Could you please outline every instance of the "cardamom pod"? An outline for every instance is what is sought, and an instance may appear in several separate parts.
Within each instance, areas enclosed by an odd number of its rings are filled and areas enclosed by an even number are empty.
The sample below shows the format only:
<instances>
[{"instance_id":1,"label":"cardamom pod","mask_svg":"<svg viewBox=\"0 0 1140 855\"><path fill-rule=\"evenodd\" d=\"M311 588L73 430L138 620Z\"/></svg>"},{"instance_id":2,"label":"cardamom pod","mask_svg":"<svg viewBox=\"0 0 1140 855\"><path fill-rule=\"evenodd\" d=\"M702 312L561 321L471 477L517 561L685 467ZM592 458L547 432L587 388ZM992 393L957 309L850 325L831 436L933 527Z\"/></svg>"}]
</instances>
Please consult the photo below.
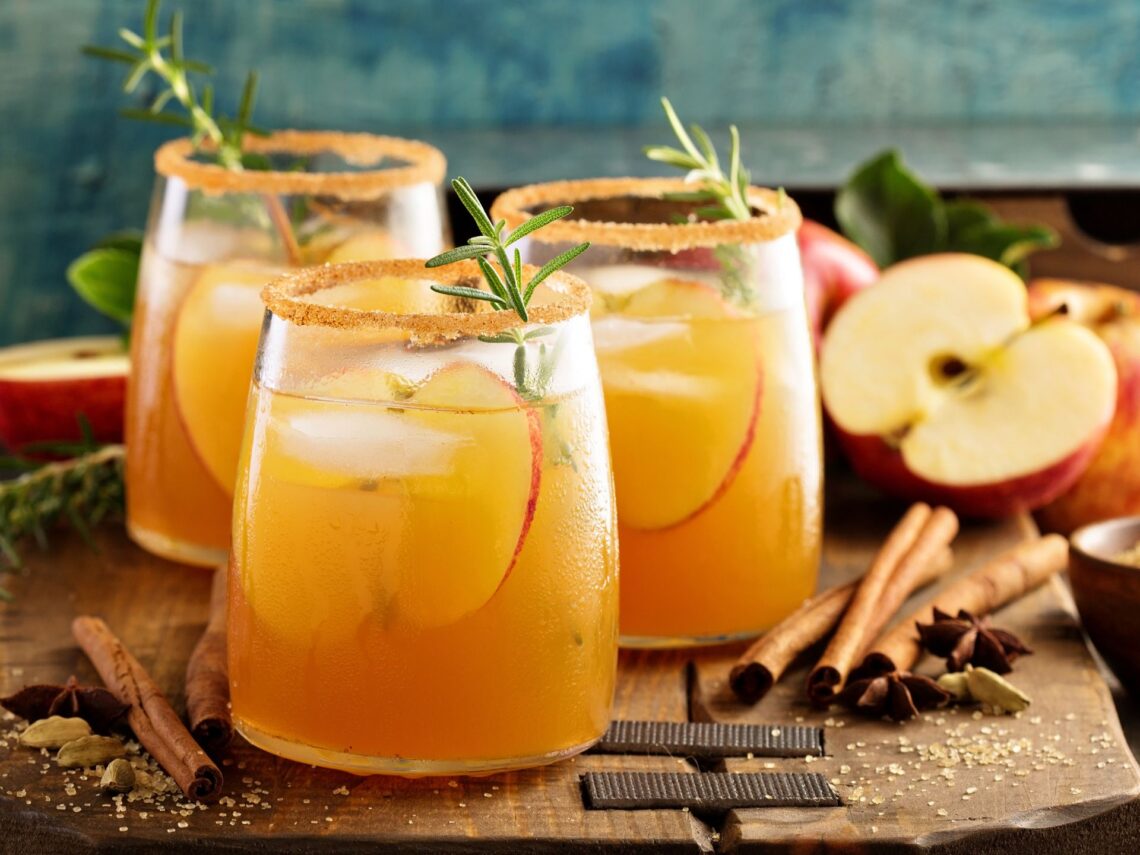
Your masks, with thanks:
<instances>
[{"instance_id":1,"label":"cardamom pod","mask_svg":"<svg viewBox=\"0 0 1140 855\"><path fill-rule=\"evenodd\" d=\"M107 766L100 781L100 787L103 793L111 795L128 793L134 788L136 781L135 771L127 759L119 758L111 761Z\"/></svg>"},{"instance_id":2,"label":"cardamom pod","mask_svg":"<svg viewBox=\"0 0 1140 855\"><path fill-rule=\"evenodd\" d=\"M18 737L19 743L25 747L57 749L67 743L85 736L91 735L92 731L90 726L83 718L52 716L32 723Z\"/></svg>"},{"instance_id":3,"label":"cardamom pod","mask_svg":"<svg viewBox=\"0 0 1140 855\"><path fill-rule=\"evenodd\" d=\"M978 702L996 707L1006 712L1013 713L1025 710L1031 704L1031 699L1019 689L1001 676L987 668L967 666L965 676L970 695Z\"/></svg>"},{"instance_id":4,"label":"cardamom pod","mask_svg":"<svg viewBox=\"0 0 1140 855\"><path fill-rule=\"evenodd\" d=\"M119 739L112 737L89 735L68 742L59 749L56 758L60 766L87 768L106 763L113 759L126 756L125 746Z\"/></svg>"},{"instance_id":5,"label":"cardamom pod","mask_svg":"<svg viewBox=\"0 0 1140 855\"><path fill-rule=\"evenodd\" d=\"M951 694L955 701L970 701L972 697L968 685L966 674L963 672L947 672L939 677L937 680L938 685Z\"/></svg>"}]
</instances>

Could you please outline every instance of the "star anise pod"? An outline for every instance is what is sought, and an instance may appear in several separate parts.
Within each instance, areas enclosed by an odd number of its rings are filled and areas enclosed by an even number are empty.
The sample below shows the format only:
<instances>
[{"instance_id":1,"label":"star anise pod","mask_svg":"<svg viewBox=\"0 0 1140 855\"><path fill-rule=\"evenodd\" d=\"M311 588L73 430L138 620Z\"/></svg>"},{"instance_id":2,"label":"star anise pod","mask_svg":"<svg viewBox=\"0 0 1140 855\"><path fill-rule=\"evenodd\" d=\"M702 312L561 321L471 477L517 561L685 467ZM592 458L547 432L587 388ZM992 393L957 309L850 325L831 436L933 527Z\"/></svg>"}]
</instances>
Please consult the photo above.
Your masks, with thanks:
<instances>
[{"instance_id":1,"label":"star anise pod","mask_svg":"<svg viewBox=\"0 0 1140 855\"><path fill-rule=\"evenodd\" d=\"M919 712L945 706L952 696L931 678L906 671L892 671L868 676L850 681L838 697L840 702L855 710L879 717L886 715L895 721L904 721L918 716Z\"/></svg>"},{"instance_id":2,"label":"star anise pod","mask_svg":"<svg viewBox=\"0 0 1140 855\"><path fill-rule=\"evenodd\" d=\"M978 617L964 610L959 611L958 616L954 617L935 608L933 623L916 625L924 647L932 653L946 658L948 671L963 671L967 664L986 668L999 674L1009 673L1012 669L1012 663L1019 655L1033 653L1016 636L1007 631L993 627L987 617Z\"/></svg>"},{"instance_id":3,"label":"star anise pod","mask_svg":"<svg viewBox=\"0 0 1140 855\"><path fill-rule=\"evenodd\" d=\"M27 686L9 697L0 698L0 706L20 717L32 722L51 716L74 717L84 718L95 732L105 733L125 715L129 708L105 687L81 686L75 676L70 676L65 685L41 684Z\"/></svg>"}]
</instances>

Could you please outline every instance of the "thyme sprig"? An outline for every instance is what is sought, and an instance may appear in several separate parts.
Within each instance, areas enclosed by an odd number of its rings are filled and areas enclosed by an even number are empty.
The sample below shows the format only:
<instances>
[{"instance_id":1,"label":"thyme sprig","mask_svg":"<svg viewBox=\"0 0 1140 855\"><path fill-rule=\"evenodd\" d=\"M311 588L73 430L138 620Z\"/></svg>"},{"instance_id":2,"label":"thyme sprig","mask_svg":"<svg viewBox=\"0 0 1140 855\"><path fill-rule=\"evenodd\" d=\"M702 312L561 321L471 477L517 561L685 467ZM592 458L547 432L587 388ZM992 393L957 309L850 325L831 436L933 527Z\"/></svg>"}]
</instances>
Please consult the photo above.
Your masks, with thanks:
<instances>
[{"instance_id":1,"label":"thyme sprig","mask_svg":"<svg viewBox=\"0 0 1140 855\"><path fill-rule=\"evenodd\" d=\"M691 193L670 194L670 199L706 204L695 209L695 214L706 219L728 219L747 220L751 218L752 212L748 199L750 172L742 165L740 135L736 125L729 125L730 139L729 171L727 175L723 171L716 151L707 132L698 124L690 125L691 136L686 130L668 98L662 97L661 104L672 129L683 149L666 146L645 146L644 152L648 158L686 170L686 181L699 185L700 189Z\"/></svg>"},{"instance_id":2,"label":"thyme sprig","mask_svg":"<svg viewBox=\"0 0 1140 855\"><path fill-rule=\"evenodd\" d=\"M259 78L255 71L248 72L236 116L229 118L215 113L213 85L205 83L199 96L190 78L191 73L209 75L214 72L208 64L185 58L183 50L183 19L181 11L173 12L167 35L159 35L158 22L159 0L148 0L141 34L124 27L118 33L127 49L88 45L83 47L86 55L130 66L122 87L125 93L133 93L144 79L153 74L165 85L151 100L146 109L123 109L122 114L130 118L188 127L194 147L199 150L208 140L219 163L230 170L243 170L243 140L246 133L266 133L250 124ZM185 115L165 110L172 102L181 107Z\"/></svg>"},{"instance_id":3,"label":"thyme sprig","mask_svg":"<svg viewBox=\"0 0 1140 855\"><path fill-rule=\"evenodd\" d=\"M44 463L19 459L3 460L7 468L26 468L30 470L14 479L0 483L0 551L7 570L22 567L22 560L16 544L29 535L43 548L47 545L48 531L58 523L66 522L91 544L91 530L102 522L122 518L125 498L123 473L124 449L121 444L92 449L85 443L83 452L68 460ZM74 453L79 448L75 443L59 444L58 450ZM10 599L10 594L0 586L0 599Z\"/></svg>"},{"instance_id":4,"label":"thyme sprig","mask_svg":"<svg viewBox=\"0 0 1140 855\"><path fill-rule=\"evenodd\" d=\"M461 286L433 285L432 290L448 295L491 302L497 309L513 309L524 323L529 321L527 307L538 285L587 249L590 243L582 243L548 261L527 283L523 283L521 252L516 246L511 257L507 249L522 238L571 213L572 206L561 206L543 212L527 220L504 237L505 219L493 223L470 184L461 176L450 182L459 199L474 221L480 234L469 239L466 244L444 252L428 260L424 266L431 268L443 266L463 260L476 259L490 291ZM498 264L494 266L487 260L486 255L493 255Z\"/></svg>"}]
</instances>

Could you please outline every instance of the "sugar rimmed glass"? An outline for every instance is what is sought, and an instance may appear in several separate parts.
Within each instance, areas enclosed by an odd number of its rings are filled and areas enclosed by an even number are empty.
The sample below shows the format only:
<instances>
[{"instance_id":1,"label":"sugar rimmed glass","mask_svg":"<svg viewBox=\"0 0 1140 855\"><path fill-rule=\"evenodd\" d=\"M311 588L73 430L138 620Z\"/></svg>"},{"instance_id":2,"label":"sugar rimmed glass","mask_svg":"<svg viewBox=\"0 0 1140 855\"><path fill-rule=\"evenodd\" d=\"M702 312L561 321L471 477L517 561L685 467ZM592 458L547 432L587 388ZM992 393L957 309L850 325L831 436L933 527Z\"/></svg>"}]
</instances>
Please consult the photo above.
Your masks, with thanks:
<instances>
[{"instance_id":1,"label":"sugar rimmed glass","mask_svg":"<svg viewBox=\"0 0 1140 855\"><path fill-rule=\"evenodd\" d=\"M591 286L593 330L605 395L615 477L621 547L621 643L631 646L676 646L717 643L757 635L793 611L816 587L822 524L822 469L820 413L795 232L800 222L799 209L785 194L754 187L748 193L754 215L748 220L702 220L677 194L692 193L694 185L671 179L602 179L533 185L506 192L492 206L492 217L514 228L528 216L554 205L573 204L575 213L524 240L524 259L539 265L579 241L591 241L591 250L567 267Z\"/></svg>"},{"instance_id":2,"label":"sugar rimmed glass","mask_svg":"<svg viewBox=\"0 0 1140 855\"><path fill-rule=\"evenodd\" d=\"M282 131L263 137L248 135L244 143L245 170L230 171L197 154L187 138L160 146L155 156L156 182L141 265L134 317L126 425L127 523L132 538L149 551L181 562L208 565L224 562L229 540L230 511L246 398L263 312L259 291L274 276L290 267L319 263L434 254L447 244L448 234L440 184L446 168L441 152L422 142L364 134Z\"/></svg>"},{"instance_id":3,"label":"sugar rimmed glass","mask_svg":"<svg viewBox=\"0 0 1140 855\"><path fill-rule=\"evenodd\" d=\"M279 278L263 292L268 306L250 399L234 507L228 641L233 710L238 729L254 744L290 759L357 772L411 775L486 772L543 764L579 752L596 740L607 726L615 676L617 635L617 561L616 520L602 400L588 317L589 291L580 280L559 272L541 285L530 304L530 323L481 302L431 292L432 282L483 288L478 267L471 261L427 271L419 261L326 265Z\"/></svg>"}]
</instances>

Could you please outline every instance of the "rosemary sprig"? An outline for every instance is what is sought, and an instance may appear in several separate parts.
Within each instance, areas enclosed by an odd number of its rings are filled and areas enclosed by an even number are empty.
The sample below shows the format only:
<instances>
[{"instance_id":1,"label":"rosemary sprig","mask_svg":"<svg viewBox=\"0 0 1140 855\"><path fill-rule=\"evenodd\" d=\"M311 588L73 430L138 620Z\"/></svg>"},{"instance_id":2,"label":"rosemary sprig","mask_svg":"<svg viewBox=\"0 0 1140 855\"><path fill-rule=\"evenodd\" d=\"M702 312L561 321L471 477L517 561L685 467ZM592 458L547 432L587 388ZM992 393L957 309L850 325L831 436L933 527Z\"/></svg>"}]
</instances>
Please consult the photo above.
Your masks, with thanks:
<instances>
[{"instance_id":1,"label":"rosemary sprig","mask_svg":"<svg viewBox=\"0 0 1140 855\"><path fill-rule=\"evenodd\" d=\"M463 177L457 177L451 184L461 202L472 217L480 233L461 246L444 252L427 261L425 267L434 268L469 259L477 261L489 291L462 286L432 285L432 290L447 295L490 302L497 310L514 310L525 325L529 320L527 307L540 283L589 248L589 243L582 243L560 254L543 265L528 282L523 282L521 251L516 247L511 256L507 249L516 242L572 212L572 206L561 206L543 212L529 219L504 236L505 221L492 222L473 189ZM527 330L517 327L492 336L481 336L480 340L493 343L514 343L516 347L513 365L515 384L521 396L528 400L541 400L550 381L561 350L561 340L549 349L543 341L538 343L537 365L531 369L528 358L528 346L553 332L548 326ZM487 260L486 255L494 255L495 264Z\"/></svg>"},{"instance_id":2,"label":"rosemary sprig","mask_svg":"<svg viewBox=\"0 0 1140 855\"><path fill-rule=\"evenodd\" d=\"M548 210L530 218L504 237L505 220L493 223L469 183L461 176L450 183L459 199L474 220L480 234L469 239L467 244L444 252L428 260L425 267L434 268L469 259L476 259L490 291L464 287L433 285L432 289L443 294L491 302L498 309L513 309L524 323L529 320L527 307L538 285L587 249L590 243L583 243L551 259L524 285L520 250L515 247L512 261L507 248L522 238L571 213L572 206L562 206ZM485 258L492 253L499 264L497 268Z\"/></svg>"},{"instance_id":3,"label":"rosemary sprig","mask_svg":"<svg viewBox=\"0 0 1140 855\"><path fill-rule=\"evenodd\" d=\"M665 146L646 146L643 151L649 159L687 170L686 181L700 185L700 190L690 193L669 195L671 199L707 204L694 210L695 215L708 219L726 219L749 220L752 214L748 198L750 172L742 166L740 137L737 125L730 125L730 139L729 174L725 174L721 167L717 153L708 134L700 125L692 124L687 132L668 98L663 97L661 101L664 111L674 133L681 144L682 149Z\"/></svg>"},{"instance_id":4,"label":"rosemary sprig","mask_svg":"<svg viewBox=\"0 0 1140 855\"><path fill-rule=\"evenodd\" d=\"M42 548L47 545L47 531L60 522L67 523L91 544L90 531L102 522L122 517L125 497L123 474L124 448L120 445L110 445L94 450L90 449L71 459L43 464L20 459L2 461L7 468L36 466L13 480L0 483L0 553L9 570L21 567L22 563L16 544L24 537L32 536ZM0 586L0 599L10 599L10 594ZM68 449L76 448L75 444L67 444Z\"/></svg>"},{"instance_id":5,"label":"rosemary sprig","mask_svg":"<svg viewBox=\"0 0 1140 855\"><path fill-rule=\"evenodd\" d=\"M124 27L118 32L127 49L90 45L82 47L85 55L129 66L123 85L124 93L133 93L143 80L153 74L163 85L145 109L122 109L121 114L128 118L186 127L196 152L214 157L218 164L232 171L270 168L267 160L243 152L245 134L266 135L266 131L253 125L251 120L258 87L258 74L252 70L248 72L236 114L230 118L215 111L215 93L212 84L203 84L200 97L190 77L191 73L209 75L214 72L208 64L186 58L183 51L183 19L181 11L173 12L167 35L159 35L158 16L160 0L148 0L141 34ZM290 264L298 264L302 256L293 221L276 195L264 194L264 209L257 212L257 217L275 230ZM180 107L182 112L167 110L168 105Z\"/></svg>"},{"instance_id":6,"label":"rosemary sprig","mask_svg":"<svg viewBox=\"0 0 1140 855\"><path fill-rule=\"evenodd\" d=\"M122 114L130 118L187 127L196 148L200 149L205 141L209 142L219 163L230 170L241 170L243 166L242 144L245 133L265 133L250 123L258 84L257 72L248 73L237 113L232 119L214 112L214 90L211 84L204 84L200 98L190 78L191 73L209 75L214 72L208 64L185 58L183 51L183 19L180 9L172 14L167 35L159 35L158 12L160 0L148 0L141 34L124 27L118 31L126 49L89 45L83 47L86 55L130 66L122 87L125 93L133 93L144 79L153 74L165 85L153 98L146 109L123 109ZM186 114L182 115L164 109L173 102L180 106Z\"/></svg>"}]
</instances>

